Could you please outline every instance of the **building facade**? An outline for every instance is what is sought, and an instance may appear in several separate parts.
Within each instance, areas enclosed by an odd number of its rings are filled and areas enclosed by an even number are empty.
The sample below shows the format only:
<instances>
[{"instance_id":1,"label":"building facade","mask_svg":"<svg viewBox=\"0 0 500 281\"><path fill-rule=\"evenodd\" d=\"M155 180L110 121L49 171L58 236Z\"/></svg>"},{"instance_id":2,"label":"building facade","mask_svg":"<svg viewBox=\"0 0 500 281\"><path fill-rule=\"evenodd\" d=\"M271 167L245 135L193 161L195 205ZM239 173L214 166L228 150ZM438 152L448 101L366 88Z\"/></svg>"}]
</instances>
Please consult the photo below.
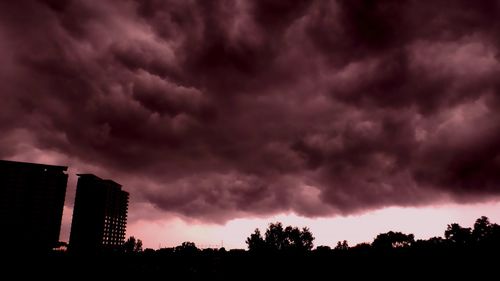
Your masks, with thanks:
<instances>
[{"instance_id":1,"label":"building facade","mask_svg":"<svg viewBox=\"0 0 500 281\"><path fill-rule=\"evenodd\" d=\"M121 189L121 185L111 180L105 180L91 174L79 174L74 207L69 246L70 251L81 253L96 253L108 250L112 250L120 248L123 244L125 240L127 217L129 194Z\"/></svg>"},{"instance_id":2,"label":"building facade","mask_svg":"<svg viewBox=\"0 0 500 281\"><path fill-rule=\"evenodd\" d=\"M48 251L58 245L68 177L66 173L68 167L0 160L0 239L8 250L22 251L27 250L33 252Z\"/></svg>"}]
</instances>

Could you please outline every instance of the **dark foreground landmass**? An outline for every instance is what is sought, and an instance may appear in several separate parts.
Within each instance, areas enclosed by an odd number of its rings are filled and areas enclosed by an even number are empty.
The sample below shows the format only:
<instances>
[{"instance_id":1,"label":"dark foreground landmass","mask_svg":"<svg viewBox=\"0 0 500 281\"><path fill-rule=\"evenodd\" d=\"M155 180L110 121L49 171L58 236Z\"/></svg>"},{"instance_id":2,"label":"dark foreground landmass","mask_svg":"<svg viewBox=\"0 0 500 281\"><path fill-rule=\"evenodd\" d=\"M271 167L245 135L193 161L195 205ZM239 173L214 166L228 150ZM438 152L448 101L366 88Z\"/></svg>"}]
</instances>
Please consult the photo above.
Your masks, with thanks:
<instances>
[{"instance_id":1,"label":"dark foreground landmass","mask_svg":"<svg viewBox=\"0 0 500 281\"><path fill-rule=\"evenodd\" d=\"M327 246L319 246L313 249L313 235L307 228L285 227L280 223L271 223L263 236L258 229L246 239L248 250L198 249L193 242L185 242L175 248L149 249L142 250L142 242L132 237L120 248L109 251L92 252L52 251L48 253L36 253L28 248L0 252L0 273L11 278L2 280L34 279L49 280L100 280L104 279L117 280L124 279L153 280L319 280L372 279L425 280L429 279L456 280L500 280L500 225L489 222L487 216L476 219L473 228L462 227L457 224L449 224L444 233L444 237L435 237L425 240L415 240L414 235L391 231L377 235L372 243L363 243L350 247L346 241L339 241L334 249ZM12 249L12 245L5 247Z\"/></svg>"},{"instance_id":2,"label":"dark foreground landmass","mask_svg":"<svg viewBox=\"0 0 500 281\"><path fill-rule=\"evenodd\" d=\"M2 272L13 271L16 280L32 276L39 278L79 280L110 278L131 278L171 280L282 280L288 279L327 280L350 278L394 278L403 279L424 278L428 279L441 278L449 279L466 277L474 280L489 276L493 280L497 280L500 255L499 249L469 249L441 250L399 249L388 251L380 251L369 249L359 249L342 252L317 250L306 253L279 253L257 254L251 252L238 250L231 251L217 250L206 250L191 254L178 254L159 251L125 255L117 254L102 255L98 257L78 257L63 253L56 253L43 257L13 258L2 262L5 267Z\"/></svg>"}]
</instances>

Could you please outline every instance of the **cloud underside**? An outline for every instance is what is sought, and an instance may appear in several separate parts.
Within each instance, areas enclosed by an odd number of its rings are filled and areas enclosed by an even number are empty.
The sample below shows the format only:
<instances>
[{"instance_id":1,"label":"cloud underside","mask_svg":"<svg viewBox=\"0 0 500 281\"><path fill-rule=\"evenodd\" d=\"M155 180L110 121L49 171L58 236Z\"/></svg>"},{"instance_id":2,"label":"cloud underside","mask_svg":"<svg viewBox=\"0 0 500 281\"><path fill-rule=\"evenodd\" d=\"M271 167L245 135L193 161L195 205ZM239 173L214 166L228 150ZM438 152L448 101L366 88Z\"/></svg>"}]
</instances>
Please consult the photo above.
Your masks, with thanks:
<instances>
[{"instance_id":1,"label":"cloud underside","mask_svg":"<svg viewBox=\"0 0 500 281\"><path fill-rule=\"evenodd\" d=\"M160 209L203 220L220 221L242 216L290 212L312 217L354 213L389 206L414 206L447 201L470 202L495 198L500 194L500 69L499 59L500 7L497 1L435 1L431 3L419 1L134 1L19 1L2 1L0 5L0 158L15 159L27 146L45 153L57 153L78 167L93 167L123 184L137 202L148 202Z\"/></svg>"}]
</instances>

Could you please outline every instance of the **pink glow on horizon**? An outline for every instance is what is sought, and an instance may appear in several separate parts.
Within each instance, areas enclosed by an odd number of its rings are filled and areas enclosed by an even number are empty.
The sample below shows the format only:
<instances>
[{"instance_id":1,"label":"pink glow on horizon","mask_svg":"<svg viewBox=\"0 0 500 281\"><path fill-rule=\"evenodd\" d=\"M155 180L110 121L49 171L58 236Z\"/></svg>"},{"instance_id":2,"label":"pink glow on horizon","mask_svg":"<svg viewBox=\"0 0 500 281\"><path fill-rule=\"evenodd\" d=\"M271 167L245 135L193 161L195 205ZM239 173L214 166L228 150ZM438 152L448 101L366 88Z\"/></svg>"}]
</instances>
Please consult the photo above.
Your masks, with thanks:
<instances>
[{"instance_id":1,"label":"pink glow on horizon","mask_svg":"<svg viewBox=\"0 0 500 281\"><path fill-rule=\"evenodd\" d=\"M492 222L500 223L500 202L487 203L463 205L451 204L433 207L409 208L392 207L354 216L312 219L298 216L294 214L284 214L264 218L238 219L232 220L224 225L190 223L177 218L156 221L138 220L129 224L127 235L136 237L143 240L144 247L154 248L165 247L173 247L185 241L195 242L200 247L219 247L222 243L226 249L239 248L246 248L245 240L256 227L264 231L269 222L281 221L285 225L291 225L301 227L308 226L316 238L314 246L325 245L334 247L337 241L347 240L351 246L363 242L371 242L377 234L392 230L415 234L416 239L425 239L435 236L443 236L447 224L456 222L467 227L471 227L476 219L483 215L489 217Z\"/></svg>"}]
</instances>

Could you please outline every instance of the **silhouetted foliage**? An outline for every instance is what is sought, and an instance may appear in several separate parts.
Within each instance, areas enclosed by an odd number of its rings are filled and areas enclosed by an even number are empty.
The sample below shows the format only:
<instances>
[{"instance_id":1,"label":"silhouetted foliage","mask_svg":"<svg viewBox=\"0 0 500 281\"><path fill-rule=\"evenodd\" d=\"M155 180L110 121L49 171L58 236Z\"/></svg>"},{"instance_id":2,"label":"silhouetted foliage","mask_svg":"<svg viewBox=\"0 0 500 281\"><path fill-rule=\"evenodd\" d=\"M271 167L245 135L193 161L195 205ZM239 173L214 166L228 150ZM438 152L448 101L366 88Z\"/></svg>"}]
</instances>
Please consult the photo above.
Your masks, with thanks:
<instances>
[{"instance_id":1,"label":"silhouetted foliage","mask_svg":"<svg viewBox=\"0 0 500 281\"><path fill-rule=\"evenodd\" d=\"M472 240L476 243L478 247L489 247L498 246L500 242L500 226L497 224L492 224L487 217L483 216L478 218L475 223L473 227L472 234Z\"/></svg>"},{"instance_id":2,"label":"silhouetted foliage","mask_svg":"<svg viewBox=\"0 0 500 281\"><path fill-rule=\"evenodd\" d=\"M283 227L281 223L277 222L278 223L271 223L265 233L265 239L266 247L270 249L277 250L281 250L285 248L288 241L287 241Z\"/></svg>"},{"instance_id":3,"label":"silhouetted foliage","mask_svg":"<svg viewBox=\"0 0 500 281\"><path fill-rule=\"evenodd\" d=\"M196 246L194 242L184 242L179 246L175 247L175 253L183 254L188 255L196 254L199 250Z\"/></svg>"},{"instance_id":4,"label":"silhouetted foliage","mask_svg":"<svg viewBox=\"0 0 500 281\"><path fill-rule=\"evenodd\" d=\"M323 246L317 246L315 250L315 252L320 253L328 253L332 251L331 247L322 245Z\"/></svg>"},{"instance_id":5,"label":"silhouetted foliage","mask_svg":"<svg viewBox=\"0 0 500 281\"><path fill-rule=\"evenodd\" d=\"M364 242L363 243L359 243L357 244L353 247L350 249L366 249L371 248L371 244Z\"/></svg>"},{"instance_id":6,"label":"silhouetted foliage","mask_svg":"<svg viewBox=\"0 0 500 281\"><path fill-rule=\"evenodd\" d=\"M247 245L249 250L253 251L260 252L264 251L266 248L266 243L264 239L261 234L260 230L259 229L255 229L254 233L250 235L251 236L246 239L246 243Z\"/></svg>"},{"instance_id":7,"label":"silhouetted foliage","mask_svg":"<svg viewBox=\"0 0 500 281\"><path fill-rule=\"evenodd\" d=\"M445 237L449 242L455 246L461 247L466 246L472 241L472 237L471 228L464 228L460 226L460 225L456 223L449 224L445 232Z\"/></svg>"},{"instance_id":8,"label":"silhouetted foliage","mask_svg":"<svg viewBox=\"0 0 500 281\"><path fill-rule=\"evenodd\" d=\"M416 241L413 243L413 247L417 249L427 251L438 250L443 249L446 245L446 240L441 237L432 237L431 239L425 240L420 239Z\"/></svg>"},{"instance_id":9,"label":"silhouetted foliage","mask_svg":"<svg viewBox=\"0 0 500 281\"><path fill-rule=\"evenodd\" d=\"M343 242L339 241L338 240L336 247L333 249L337 250L344 251L349 249L349 246L347 241L345 240L341 241Z\"/></svg>"},{"instance_id":10,"label":"silhouetted foliage","mask_svg":"<svg viewBox=\"0 0 500 281\"><path fill-rule=\"evenodd\" d=\"M399 232L388 231L389 232L378 235L373 242L372 246L377 249L388 249L408 247L412 245L415 241L414 240L414 234L406 234Z\"/></svg>"},{"instance_id":11,"label":"silhouetted foliage","mask_svg":"<svg viewBox=\"0 0 500 281\"><path fill-rule=\"evenodd\" d=\"M359 243L352 247L350 247L348 252L346 253L359 254L365 254L369 253L372 249L372 247L370 243L363 242L365 243Z\"/></svg>"},{"instance_id":12,"label":"silhouetted foliage","mask_svg":"<svg viewBox=\"0 0 500 281\"><path fill-rule=\"evenodd\" d=\"M142 252L142 241L139 239L137 239L133 236L132 236L127 239L127 240L123 245L124 252L127 253L137 253Z\"/></svg>"},{"instance_id":13,"label":"silhouetted foliage","mask_svg":"<svg viewBox=\"0 0 500 281\"><path fill-rule=\"evenodd\" d=\"M250 251L258 252L267 251L286 251L301 252L310 251L313 247L314 237L307 227L300 229L296 227L288 226L284 229L282 223L277 222L275 223L271 223L265 233L265 237L263 238L258 228L247 238L246 242Z\"/></svg>"},{"instance_id":14,"label":"silhouetted foliage","mask_svg":"<svg viewBox=\"0 0 500 281\"><path fill-rule=\"evenodd\" d=\"M445 237L437 237L415 240L413 235L390 231L376 236L372 243L361 243L350 247L346 240L339 241L333 249L329 246L318 246L314 251L310 251L314 237L308 229L289 226L285 227L280 223L272 223L263 235L257 228L246 240L249 250L233 249L227 251L223 248L217 249L207 248L200 251L193 242L185 242L178 246L156 250L148 249L141 251L140 240L132 236L127 240L122 251L112 251L100 253L85 263L81 263L77 257L63 251L53 251L50 262L58 267L50 272L66 270L70 273L62 276L69 276L75 272L84 272L90 269L94 272L107 271L114 276L117 272L125 274L137 274L142 277L166 276L161 279L184 280L214 280L261 279L263 275L275 279L288 279L299 276L306 276L312 280L319 280L334 270L348 271L352 278L364 273L371 275L379 273L385 275L398 272L393 270L397 269L414 274L438 271L445 272L447 277L452 273L471 268L479 272L485 272L487 262L495 262L499 259L500 239L500 226L491 222L485 217L480 217L475 223L472 229L462 227L457 224L449 224L445 232Z\"/></svg>"},{"instance_id":15,"label":"silhouetted foliage","mask_svg":"<svg viewBox=\"0 0 500 281\"><path fill-rule=\"evenodd\" d=\"M146 254L150 254L148 255L155 253L155 250L151 248L146 248L146 250L145 248L143 252Z\"/></svg>"},{"instance_id":16,"label":"silhouetted foliage","mask_svg":"<svg viewBox=\"0 0 500 281\"><path fill-rule=\"evenodd\" d=\"M483 216L482 217L477 219L474 225L472 232L472 237L473 239L476 243L480 243L485 242L486 239L491 236L492 226L487 217Z\"/></svg>"}]
</instances>

